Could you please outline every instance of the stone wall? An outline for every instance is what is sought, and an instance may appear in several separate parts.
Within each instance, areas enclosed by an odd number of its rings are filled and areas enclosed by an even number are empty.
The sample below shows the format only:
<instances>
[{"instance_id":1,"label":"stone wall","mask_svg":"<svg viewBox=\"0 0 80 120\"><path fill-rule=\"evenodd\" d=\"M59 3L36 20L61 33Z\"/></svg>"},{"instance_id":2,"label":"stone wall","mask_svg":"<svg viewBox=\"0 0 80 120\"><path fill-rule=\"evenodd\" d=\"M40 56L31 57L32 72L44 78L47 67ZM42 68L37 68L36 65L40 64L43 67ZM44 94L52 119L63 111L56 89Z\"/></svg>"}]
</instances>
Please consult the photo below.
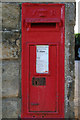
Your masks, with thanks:
<instances>
[{"instance_id":1,"label":"stone wall","mask_svg":"<svg viewBox=\"0 0 80 120\"><path fill-rule=\"evenodd\" d=\"M20 5L16 3L3 3L2 6L2 55L3 59L2 64L2 94L3 98L2 105L2 114L3 118L16 118L20 115L21 111L21 104L20 87L20 79L21 81L20 74L21 67L20 63L21 59L20 56L21 52L20 54L21 35L21 18L20 13L21 15Z\"/></svg>"},{"instance_id":2,"label":"stone wall","mask_svg":"<svg viewBox=\"0 0 80 120\"><path fill-rule=\"evenodd\" d=\"M3 3L2 6L2 55L3 59L2 64L2 92L3 100L2 105L3 109L2 110L2 114L3 118L17 118L21 113L21 73L20 75L21 71L21 4L23 3ZM74 34L75 16L75 3L65 3L65 117L69 118L73 118L74 116L74 47L75 43Z\"/></svg>"},{"instance_id":3,"label":"stone wall","mask_svg":"<svg viewBox=\"0 0 80 120\"><path fill-rule=\"evenodd\" d=\"M75 58L74 60L75 52L75 48L74 50L75 46L75 38L74 33L75 17L75 5L76 4L72 3L67 4L69 3L66 4L65 13L65 117L68 118L66 117L70 118L74 118L74 87L75 81L74 83L75 78L74 73L74 62Z\"/></svg>"}]
</instances>

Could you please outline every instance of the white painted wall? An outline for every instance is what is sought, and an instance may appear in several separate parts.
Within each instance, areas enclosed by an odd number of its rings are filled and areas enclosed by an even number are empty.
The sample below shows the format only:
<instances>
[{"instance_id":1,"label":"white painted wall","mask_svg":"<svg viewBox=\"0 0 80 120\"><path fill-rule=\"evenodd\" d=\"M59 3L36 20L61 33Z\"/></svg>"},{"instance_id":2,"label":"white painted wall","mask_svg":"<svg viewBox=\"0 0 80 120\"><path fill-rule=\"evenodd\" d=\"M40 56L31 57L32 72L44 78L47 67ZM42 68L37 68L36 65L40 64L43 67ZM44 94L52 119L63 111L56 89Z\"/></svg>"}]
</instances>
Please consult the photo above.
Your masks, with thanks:
<instances>
[{"instance_id":1,"label":"white painted wall","mask_svg":"<svg viewBox=\"0 0 80 120\"><path fill-rule=\"evenodd\" d=\"M75 33L80 33L80 0L76 0L76 22L75 29Z\"/></svg>"},{"instance_id":2,"label":"white painted wall","mask_svg":"<svg viewBox=\"0 0 80 120\"><path fill-rule=\"evenodd\" d=\"M75 105L75 115L77 119L80 115L80 110L79 112L80 104L80 61L75 61L75 97L74 101Z\"/></svg>"}]
</instances>

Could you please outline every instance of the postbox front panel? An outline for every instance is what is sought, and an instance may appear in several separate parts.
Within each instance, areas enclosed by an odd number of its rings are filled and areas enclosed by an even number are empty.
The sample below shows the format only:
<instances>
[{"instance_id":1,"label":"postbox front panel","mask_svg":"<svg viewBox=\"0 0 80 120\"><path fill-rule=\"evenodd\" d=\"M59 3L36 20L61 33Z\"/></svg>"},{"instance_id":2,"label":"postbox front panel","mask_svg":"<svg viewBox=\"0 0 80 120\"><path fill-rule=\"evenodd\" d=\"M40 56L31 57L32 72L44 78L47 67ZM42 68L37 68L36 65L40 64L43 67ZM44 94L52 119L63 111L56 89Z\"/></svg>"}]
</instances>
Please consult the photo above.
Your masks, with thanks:
<instances>
[{"instance_id":1,"label":"postbox front panel","mask_svg":"<svg viewBox=\"0 0 80 120\"><path fill-rule=\"evenodd\" d=\"M24 3L22 6L22 108L21 117L24 118L31 118L35 117L42 118L42 117L47 118L63 118L64 116L64 5L62 4L38 4Z\"/></svg>"},{"instance_id":2,"label":"postbox front panel","mask_svg":"<svg viewBox=\"0 0 80 120\"><path fill-rule=\"evenodd\" d=\"M57 108L57 104L56 100L57 98L57 94L56 96L57 92L56 93L57 89L57 48L56 46L40 45L38 46L41 47L37 49L37 46L30 46L30 84L29 82L30 86L30 111L34 111L38 112L37 111L41 112L42 111L47 112L45 111L55 112ZM41 75L37 75L37 70L38 71ZM38 67L36 71L35 67L36 69L37 66L38 63ZM38 59L40 60L35 60ZM51 63L53 64L48 64ZM38 57L37 55L38 53Z\"/></svg>"}]
</instances>

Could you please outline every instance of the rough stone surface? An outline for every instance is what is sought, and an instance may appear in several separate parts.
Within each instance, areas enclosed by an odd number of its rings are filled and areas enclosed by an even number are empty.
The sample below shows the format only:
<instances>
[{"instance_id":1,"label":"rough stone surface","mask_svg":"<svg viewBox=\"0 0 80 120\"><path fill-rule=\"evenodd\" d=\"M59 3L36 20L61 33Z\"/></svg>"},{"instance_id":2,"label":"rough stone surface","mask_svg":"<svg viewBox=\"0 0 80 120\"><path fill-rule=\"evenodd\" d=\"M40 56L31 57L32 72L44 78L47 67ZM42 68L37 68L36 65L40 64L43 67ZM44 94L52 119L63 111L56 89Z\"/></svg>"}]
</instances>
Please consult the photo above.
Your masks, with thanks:
<instances>
[{"instance_id":1,"label":"rough stone surface","mask_svg":"<svg viewBox=\"0 0 80 120\"><path fill-rule=\"evenodd\" d=\"M2 61L0 59L0 99L2 96Z\"/></svg>"},{"instance_id":2,"label":"rough stone surface","mask_svg":"<svg viewBox=\"0 0 80 120\"><path fill-rule=\"evenodd\" d=\"M20 8L18 4L10 3L3 3L2 6L2 29L5 30L12 30L10 29L14 30L15 29L19 30L20 26Z\"/></svg>"},{"instance_id":3,"label":"rough stone surface","mask_svg":"<svg viewBox=\"0 0 80 120\"><path fill-rule=\"evenodd\" d=\"M2 31L0 31L0 44L2 44Z\"/></svg>"},{"instance_id":4,"label":"rough stone surface","mask_svg":"<svg viewBox=\"0 0 80 120\"><path fill-rule=\"evenodd\" d=\"M74 78L75 80L74 73L74 69L75 53L75 48L74 50L75 46L75 38L74 33L75 17L75 4L73 3L66 3L65 14L65 118L73 118L75 117L74 108Z\"/></svg>"},{"instance_id":5,"label":"rough stone surface","mask_svg":"<svg viewBox=\"0 0 80 120\"><path fill-rule=\"evenodd\" d=\"M2 35L2 45L3 43L2 48L2 55L3 59L10 59L14 58L14 59L19 57L20 53L20 33L12 32L3 32Z\"/></svg>"},{"instance_id":6,"label":"rough stone surface","mask_svg":"<svg viewBox=\"0 0 80 120\"><path fill-rule=\"evenodd\" d=\"M2 3L0 3L0 32L2 29Z\"/></svg>"},{"instance_id":7,"label":"rough stone surface","mask_svg":"<svg viewBox=\"0 0 80 120\"><path fill-rule=\"evenodd\" d=\"M3 61L2 64L2 96L5 97L17 97L19 93L19 62L17 61Z\"/></svg>"},{"instance_id":8,"label":"rough stone surface","mask_svg":"<svg viewBox=\"0 0 80 120\"><path fill-rule=\"evenodd\" d=\"M0 43L0 61L2 58L2 43Z\"/></svg>"},{"instance_id":9,"label":"rough stone surface","mask_svg":"<svg viewBox=\"0 0 80 120\"><path fill-rule=\"evenodd\" d=\"M20 114L21 108L20 110L21 106L20 108L21 104L21 99L17 98L16 99L14 98L8 99L10 98L5 98L7 99L3 99L2 104L2 118L18 118L18 115Z\"/></svg>"},{"instance_id":10,"label":"rough stone surface","mask_svg":"<svg viewBox=\"0 0 80 120\"><path fill-rule=\"evenodd\" d=\"M74 53L74 42L75 40L74 37L73 33L74 34L73 28L74 30L74 26L70 25L72 26L68 25L66 25L66 34L65 49L65 116L69 118L73 118L74 114L74 57L75 59L74 55L75 51Z\"/></svg>"},{"instance_id":11,"label":"rough stone surface","mask_svg":"<svg viewBox=\"0 0 80 120\"><path fill-rule=\"evenodd\" d=\"M75 18L76 10L76 3L72 2L74 3L65 3L65 13L66 11L65 17L66 21L64 22L68 22L65 24L69 23L67 24L74 24L75 26L75 22L76 16Z\"/></svg>"}]
</instances>

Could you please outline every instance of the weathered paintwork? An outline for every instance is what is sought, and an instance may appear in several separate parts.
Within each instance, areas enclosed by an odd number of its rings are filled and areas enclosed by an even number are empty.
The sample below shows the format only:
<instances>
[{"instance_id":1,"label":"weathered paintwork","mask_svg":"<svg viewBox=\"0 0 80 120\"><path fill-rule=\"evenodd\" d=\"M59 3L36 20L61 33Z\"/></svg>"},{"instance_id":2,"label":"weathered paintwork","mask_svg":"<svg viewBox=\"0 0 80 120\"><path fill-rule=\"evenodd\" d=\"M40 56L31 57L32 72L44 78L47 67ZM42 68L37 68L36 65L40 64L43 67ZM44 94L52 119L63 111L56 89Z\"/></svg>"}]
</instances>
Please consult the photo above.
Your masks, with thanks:
<instances>
[{"instance_id":1,"label":"weathered paintwork","mask_svg":"<svg viewBox=\"0 0 80 120\"><path fill-rule=\"evenodd\" d=\"M27 3L23 3L22 6L22 105L21 118L64 118L64 30L65 22L64 24L65 16L65 8L64 4L39 4ZM36 65L37 53L36 51L37 45L48 45L49 47L49 61L48 65L49 69L48 73L37 73L36 70ZM33 85L32 82L33 78L45 78L46 82L46 84L44 85L40 85L36 83L36 85Z\"/></svg>"}]
</instances>

